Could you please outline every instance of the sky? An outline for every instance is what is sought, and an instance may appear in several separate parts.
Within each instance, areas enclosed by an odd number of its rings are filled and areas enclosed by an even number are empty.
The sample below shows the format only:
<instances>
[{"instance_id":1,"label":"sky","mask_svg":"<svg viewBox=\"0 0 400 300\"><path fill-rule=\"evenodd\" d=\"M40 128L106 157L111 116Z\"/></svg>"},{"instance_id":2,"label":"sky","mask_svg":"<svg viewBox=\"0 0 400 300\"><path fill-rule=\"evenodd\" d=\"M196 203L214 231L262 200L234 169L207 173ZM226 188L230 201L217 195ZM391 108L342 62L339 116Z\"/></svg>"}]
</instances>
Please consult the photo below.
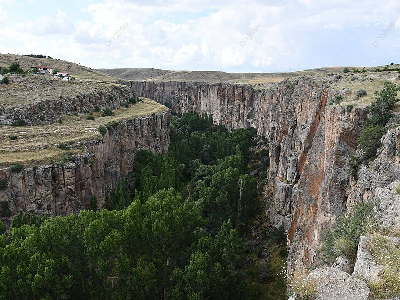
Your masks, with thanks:
<instances>
[{"instance_id":1,"label":"sky","mask_svg":"<svg viewBox=\"0 0 400 300\"><path fill-rule=\"evenodd\" d=\"M41 54L78 63L93 68L158 68L176 70L216 70L230 72L284 72L331 66L374 66L400 62L400 0L328 0L125 0L0 0L0 53L27 54Z\"/></svg>"}]
</instances>

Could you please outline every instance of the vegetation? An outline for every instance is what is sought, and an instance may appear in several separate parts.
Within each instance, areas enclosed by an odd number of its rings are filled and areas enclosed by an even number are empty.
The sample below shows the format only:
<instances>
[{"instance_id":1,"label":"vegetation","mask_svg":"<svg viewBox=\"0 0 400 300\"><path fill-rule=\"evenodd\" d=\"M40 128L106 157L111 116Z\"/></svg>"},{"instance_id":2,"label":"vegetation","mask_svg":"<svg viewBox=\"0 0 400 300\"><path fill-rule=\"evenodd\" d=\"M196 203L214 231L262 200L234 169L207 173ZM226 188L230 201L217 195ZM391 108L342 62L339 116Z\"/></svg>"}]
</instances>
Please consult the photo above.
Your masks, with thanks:
<instances>
[{"instance_id":1,"label":"vegetation","mask_svg":"<svg viewBox=\"0 0 400 300\"><path fill-rule=\"evenodd\" d=\"M380 274L380 279L375 282L370 282L369 286L371 290L372 297L376 299L386 299L400 297L400 259L399 261L400 254L400 250L398 241L392 240L379 234L375 234L371 236L371 240L368 246L373 258L380 265L384 267Z\"/></svg>"},{"instance_id":2,"label":"vegetation","mask_svg":"<svg viewBox=\"0 0 400 300\"><path fill-rule=\"evenodd\" d=\"M16 163L14 164L10 167L10 171L14 173L18 173L22 171L23 169L23 165L20 163Z\"/></svg>"},{"instance_id":3,"label":"vegetation","mask_svg":"<svg viewBox=\"0 0 400 300\"><path fill-rule=\"evenodd\" d=\"M330 265L340 256L344 256L354 263L356 258L360 236L373 230L376 226L376 219L373 212L374 204L357 203L352 209L350 213L347 215L338 219L336 227L332 230L328 230L325 235L323 244L319 254L321 261Z\"/></svg>"},{"instance_id":4,"label":"vegetation","mask_svg":"<svg viewBox=\"0 0 400 300\"><path fill-rule=\"evenodd\" d=\"M102 114L103 117L112 116L114 115L114 112L110 109L108 108L104 110Z\"/></svg>"},{"instance_id":5,"label":"vegetation","mask_svg":"<svg viewBox=\"0 0 400 300\"><path fill-rule=\"evenodd\" d=\"M385 127L392 116L392 111L396 102L398 101L397 96L397 91L400 89L393 83L389 82L385 82L382 90L376 93L376 101L372 103L368 118L365 123L358 140L358 147L362 153L360 157L353 157L350 161L349 165L350 169L350 173L354 176L356 176L359 165L363 163L368 163L370 159L375 158L377 150L381 145L381 138L387 131Z\"/></svg>"},{"instance_id":6,"label":"vegetation","mask_svg":"<svg viewBox=\"0 0 400 300\"><path fill-rule=\"evenodd\" d=\"M45 58L52 59L52 57L44 55L38 54L39 55L32 54L28 54L30 55L24 55L28 57L39 58Z\"/></svg>"},{"instance_id":7,"label":"vegetation","mask_svg":"<svg viewBox=\"0 0 400 300\"><path fill-rule=\"evenodd\" d=\"M68 145L64 143L60 143L59 145L58 143L58 148L62 150L69 150L69 149Z\"/></svg>"},{"instance_id":8,"label":"vegetation","mask_svg":"<svg viewBox=\"0 0 400 300\"><path fill-rule=\"evenodd\" d=\"M27 124L25 120L21 119L17 119L11 124L14 126L19 126L17 127L24 126Z\"/></svg>"},{"instance_id":9,"label":"vegetation","mask_svg":"<svg viewBox=\"0 0 400 300\"><path fill-rule=\"evenodd\" d=\"M11 73L22 74L24 73L24 70L22 69L18 63L15 62L11 64L9 68L9 72Z\"/></svg>"},{"instance_id":10,"label":"vegetation","mask_svg":"<svg viewBox=\"0 0 400 300\"><path fill-rule=\"evenodd\" d=\"M9 83L9 78L7 77L3 77L0 83L3 84L8 85Z\"/></svg>"},{"instance_id":11,"label":"vegetation","mask_svg":"<svg viewBox=\"0 0 400 300\"><path fill-rule=\"evenodd\" d=\"M134 95L129 99L129 103L132 104L136 104L137 102L137 100L136 95Z\"/></svg>"},{"instance_id":12,"label":"vegetation","mask_svg":"<svg viewBox=\"0 0 400 300\"><path fill-rule=\"evenodd\" d=\"M359 98L367 96L367 91L365 89L361 89L357 91L356 94L356 99L360 99Z\"/></svg>"},{"instance_id":13,"label":"vegetation","mask_svg":"<svg viewBox=\"0 0 400 300\"><path fill-rule=\"evenodd\" d=\"M10 237L0 235L0 299L219 299L285 299L286 288L284 284L277 286L272 297L267 290L263 291L263 285L275 280L276 274L272 267L282 265L272 261L263 267L247 269L245 263L250 257L261 256L264 251L255 249L244 243L260 205L258 188L259 170L264 168L268 159L268 151L255 151L254 144L263 145L262 141L258 141L254 131L241 129L229 132L223 127L213 125L211 117L188 114L172 120L171 129L171 149L165 156L155 155L147 151L141 151L135 159L134 173L109 193L106 200L107 209L97 213L97 199L93 196L90 206L91 211L83 211L76 216L49 218L35 218L22 215L13 219ZM284 248L271 246L271 250L280 262L285 260L286 252ZM134 190L131 185L133 178L136 182ZM277 239L277 244L285 239Z\"/></svg>"},{"instance_id":14,"label":"vegetation","mask_svg":"<svg viewBox=\"0 0 400 300\"><path fill-rule=\"evenodd\" d=\"M349 73L350 71L351 70L347 67L346 66L343 70L344 73Z\"/></svg>"},{"instance_id":15,"label":"vegetation","mask_svg":"<svg viewBox=\"0 0 400 300\"><path fill-rule=\"evenodd\" d=\"M99 130L100 134L104 136L107 132L107 128L104 126L102 125L98 127L98 132Z\"/></svg>"}]
</instances>

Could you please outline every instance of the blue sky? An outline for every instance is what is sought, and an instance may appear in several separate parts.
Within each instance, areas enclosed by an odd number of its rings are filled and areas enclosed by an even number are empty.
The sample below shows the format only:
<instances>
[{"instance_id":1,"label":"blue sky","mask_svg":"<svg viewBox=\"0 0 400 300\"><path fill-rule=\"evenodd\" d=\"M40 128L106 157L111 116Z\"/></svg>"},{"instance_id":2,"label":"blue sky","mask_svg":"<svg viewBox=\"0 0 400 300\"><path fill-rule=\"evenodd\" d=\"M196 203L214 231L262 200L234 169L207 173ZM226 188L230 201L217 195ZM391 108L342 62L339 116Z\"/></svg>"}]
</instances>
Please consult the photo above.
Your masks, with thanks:
<instances>
[{"instance_id":1,"label":"blue sky","mask_svg":"<svg viewBox=\"0 0 400 300\"><path fill-rule=\"evenodd\" d=\"M369 1L335 0L326 1L318 0L218 0L71 0L65 1L51 0L0 0L0 53L41 54L72 61L94 68L137 67L147 67L180 70L219 70L231 72L269 72L298 70L328 66L371 66L387 64L392 62L400 63L400 0Z\"/></svg>"}]
</instances>

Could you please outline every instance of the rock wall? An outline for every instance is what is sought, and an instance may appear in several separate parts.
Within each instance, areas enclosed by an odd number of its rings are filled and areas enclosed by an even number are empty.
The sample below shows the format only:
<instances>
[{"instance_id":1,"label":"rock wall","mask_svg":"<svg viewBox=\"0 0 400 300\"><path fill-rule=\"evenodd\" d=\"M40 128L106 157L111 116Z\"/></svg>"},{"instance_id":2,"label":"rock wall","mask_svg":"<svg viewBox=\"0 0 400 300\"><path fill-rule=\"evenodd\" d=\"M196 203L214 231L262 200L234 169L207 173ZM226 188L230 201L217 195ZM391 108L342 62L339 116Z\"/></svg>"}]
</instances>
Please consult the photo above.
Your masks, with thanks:
<instances>
[{"instance_id":1,"label":"rock wall","mask_svg":"<svg viewBox=\"0 0 400 300\"><path fill-rule=\"evenodd\" d=\"M328 105L334 95L330 88L330 81L308 77L300 77L258 88L247 85L193 83L177 82L130 82L129 84L138 96L147 97L171 106L173 111L177 113L195 111L212 115L216 123L220 123L231 129L242 127L255 127L259 134L268 138L270 146L270 160L269 183L266 189L271 198L267 199L267 213L274 226L283 226L288 235L289 253L288 266L290 270L303 267L313 262L324 230L333 224L338 216L343 215L346 209L346 188L349 181L347 165L350 155L354 153L357 139L368 109L362 106L347 107Z\"/></svg>"},{"instance_id":2,"label":"rock wall","mask_svg":"<svg viewBox=\"0 0 400 300\"><path fill-rule=\"evenodd\" d=\"M43 91L36 97L35 101L27 101L24 103L5 105L0 105L0 125L10 125L17 120L21 119L25 121L27 125L36 125L56 123L64 115L71 115L81 113L92 113L97 109L100 111L107 109L115 110L128 103L129 99L134 96L132 90L123 85L113 84L99 84L91 82L59 82L59 80L52 80L60 85L55 88L47 93ZM30 87L36 84L41 87L50 85L39 82L34 82L30 84L24 83ZM33 97L36 91L32 91L32 95L27 93L26 98ZM12 91L5 96L13 97ZM24 85L19 89L24 90ZM62 90L64 87L66 91Z\"/></svg>"},{"instance_id":3,"label":"rock wall","mask_svg":"<svg viewBox=\"0 0 400 300\"><path fill-rule=\"evenodd\" d=\"M7 181L7 187L0 190L0 211L3 217L11 216L21 211L27 212L32 211L43 214L58 215L66 215L90 208L90 204L93 196L97 198L98 209L104 206L106 192L117 186L118 182L132 170L135 157L137 152L142 149L150 150L157 153L165 153L169 145L169 132L170 112L162 112L146 117L139 117L134 119L122 121L113 125L103 137L102 140L85 142L83 146L83 154L73 156L71 161L64 165L54 164L27 168L18 173L11 172L10 168L0 168L0 180Z\"/></svg>"}]
</instances>

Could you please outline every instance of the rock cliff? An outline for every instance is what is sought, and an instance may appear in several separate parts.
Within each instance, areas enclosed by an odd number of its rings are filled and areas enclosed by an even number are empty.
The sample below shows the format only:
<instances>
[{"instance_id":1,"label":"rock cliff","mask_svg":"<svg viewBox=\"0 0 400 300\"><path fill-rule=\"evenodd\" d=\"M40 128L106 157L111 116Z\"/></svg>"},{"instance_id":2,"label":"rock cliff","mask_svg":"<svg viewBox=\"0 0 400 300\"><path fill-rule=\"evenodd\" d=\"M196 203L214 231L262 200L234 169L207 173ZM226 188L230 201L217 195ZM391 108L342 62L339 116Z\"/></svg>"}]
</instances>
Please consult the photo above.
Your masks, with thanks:
<instances>
[{"instance_id":1,"label":"rock cliff","mask_svg":"<svg viewBox=\"0 0 400 300\"><path fill-rule=\"evenodd\" d=\"M268 138L270 147L270 158L269 183L265 190L271 196L267 200L267 213L274 226L283 226L288 235L289 253L288 266L290 270L304 267L312 263L320 243L323 231L335 223L336 218L344 214L346 210L347 197L346 190L349 180L347 165L350 155L354 153L357 145L357 139L368 110L366 105L350 106L330 105L338 92L330 87L339 79L333 76L318 77L304 76L285 80L281 82L256 87L248 85L142 81L128 83L139 96L150 97L171 107L173 112L180 113L190 111L211 114L216 122L233 129L240 127L255 127L259 134Z\"/></svg>"},{"instance_id":2,"label":"rock cliff","mask_svg":"<svg viewBox=\"0 0 400 300\"><path fill-rule=\"evenodd\" d=\"M147 116L128 119L113 123L102 138L84 141L80 146L84 151L80 154L74 155L64 164L48 164L25 168L20 172L13 172L11 167L0 167L0 179L8 185L0 190L1 215L6 218L21 211L27 212L31 211L54 216L75 213L82 209L90 209L92 197L96 197L98 209L103 207L106 194L109 190L116 187L119 181L133 169L133 162L137 151L144 149L159 153L163 153L167 151L169 144L169 128L170 114L167 110Z\"/></svg>"}]
</instances>

